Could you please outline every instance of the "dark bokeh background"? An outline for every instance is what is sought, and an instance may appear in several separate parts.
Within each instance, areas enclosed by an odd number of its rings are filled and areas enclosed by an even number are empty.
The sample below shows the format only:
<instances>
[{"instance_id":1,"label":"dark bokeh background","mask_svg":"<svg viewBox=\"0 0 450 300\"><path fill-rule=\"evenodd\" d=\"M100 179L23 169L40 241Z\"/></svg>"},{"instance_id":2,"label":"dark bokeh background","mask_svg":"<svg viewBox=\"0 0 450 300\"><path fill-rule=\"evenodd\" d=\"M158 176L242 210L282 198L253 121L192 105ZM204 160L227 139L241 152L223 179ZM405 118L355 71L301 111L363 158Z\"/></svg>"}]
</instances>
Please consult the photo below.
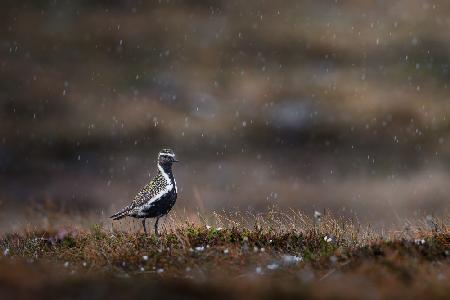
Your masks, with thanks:
<instances>
[{"instance_id":1,"label":"dark bokeh background","mask_svg":"<svg viewBox=\"0 0 450 300\"><path fill-rule=\"evenodd\" d=\"M158 149L172 147L182 162L174 168L180 191L177 211L204 212L239 209L259 212L274 204L281 209L300 209L306 213L326 209L340 215L356 215L359 219L378 224L398 223L400 219L447 214L450 201L450 115L449 67L450 51L450 3L445 1L232 1L5 1L0 3L0 175L1 227L8 228L26 224L52 210L69 213L74 212L103 217L131 200L135 193L156 171L155 160Z\"/></svg>"}]
</instances>

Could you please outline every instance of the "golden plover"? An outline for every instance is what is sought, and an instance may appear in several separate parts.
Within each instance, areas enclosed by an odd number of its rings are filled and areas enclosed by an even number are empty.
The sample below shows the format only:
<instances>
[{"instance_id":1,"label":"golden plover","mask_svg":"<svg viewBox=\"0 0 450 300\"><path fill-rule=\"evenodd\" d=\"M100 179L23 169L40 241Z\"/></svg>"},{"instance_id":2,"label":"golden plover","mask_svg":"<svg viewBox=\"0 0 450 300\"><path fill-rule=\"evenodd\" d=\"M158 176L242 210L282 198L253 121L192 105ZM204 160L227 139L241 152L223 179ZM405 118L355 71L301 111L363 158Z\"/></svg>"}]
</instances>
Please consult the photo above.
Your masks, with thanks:
<instances>
[{"instance_id":1,"label":"golden plover","mask_svg":"<svg viewBox=\"0 0 450 300\"><path fill-rule=\"evenodd\" d=\"M172 166L173 162L177 162L174 152L170 149L162 149L158 155L158 173L135 197L133 202L110 217L114 220L118 220L126 217L130 217L142 219L145 234L147 234L146 226L145 222L147 218L156 218L154 226L155 234L158 235L158 224L159 218L167 214L175 204L177 197L177 188L175 179L172 172Z\"/></svg>"}]
</instances>

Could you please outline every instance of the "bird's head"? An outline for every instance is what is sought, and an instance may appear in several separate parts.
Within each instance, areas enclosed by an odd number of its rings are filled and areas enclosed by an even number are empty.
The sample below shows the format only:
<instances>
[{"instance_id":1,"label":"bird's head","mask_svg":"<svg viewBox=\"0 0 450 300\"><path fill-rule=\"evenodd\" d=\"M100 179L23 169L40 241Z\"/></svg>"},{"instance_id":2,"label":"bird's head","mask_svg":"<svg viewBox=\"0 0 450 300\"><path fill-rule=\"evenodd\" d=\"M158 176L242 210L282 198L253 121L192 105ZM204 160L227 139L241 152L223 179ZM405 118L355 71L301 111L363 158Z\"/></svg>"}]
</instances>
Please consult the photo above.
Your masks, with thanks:
<instances>
[{"instance_id":1,"label":"bird's head","mask_svg":"<svg viewBox=\"0 0 450 300\"><path fill-rule=\"evenodd\" d=\"M162 165L172 164L174 162L178 162L178 161L175 157L173 150L169 149L164 149L160 151L158 155L158 163Z\"/></svg>"}]
</instances>

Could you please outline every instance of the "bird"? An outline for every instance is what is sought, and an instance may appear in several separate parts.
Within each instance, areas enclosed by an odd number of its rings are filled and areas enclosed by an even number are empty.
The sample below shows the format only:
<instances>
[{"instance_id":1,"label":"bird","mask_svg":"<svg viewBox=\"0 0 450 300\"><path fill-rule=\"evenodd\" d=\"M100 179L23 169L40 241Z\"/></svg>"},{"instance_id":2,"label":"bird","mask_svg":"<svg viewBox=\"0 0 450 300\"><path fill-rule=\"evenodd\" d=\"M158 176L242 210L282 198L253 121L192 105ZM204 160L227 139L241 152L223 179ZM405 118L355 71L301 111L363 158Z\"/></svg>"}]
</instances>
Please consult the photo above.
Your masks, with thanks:
<instances>
[{"instance_id":1,"label":"bird","mask_svg":"<svg viewBox=\"0 0 450 300\"><path fill-rule=\"evenodd\" d=\"M110 217L114 220L119 220L126 217L131 217L141 219L143 224L144 232L147 236L146 219L149 218L156 218L154 226L155 235L158 236L158 222L161 217L169 213L176 201L177 197L177 185L172 170L172 164L179 161L175 157L174 151L170 149L162 149L158 154L157 165L158 171L154 178L138 192L131 204L125 207Z\"/></svg>"}]
</instances>

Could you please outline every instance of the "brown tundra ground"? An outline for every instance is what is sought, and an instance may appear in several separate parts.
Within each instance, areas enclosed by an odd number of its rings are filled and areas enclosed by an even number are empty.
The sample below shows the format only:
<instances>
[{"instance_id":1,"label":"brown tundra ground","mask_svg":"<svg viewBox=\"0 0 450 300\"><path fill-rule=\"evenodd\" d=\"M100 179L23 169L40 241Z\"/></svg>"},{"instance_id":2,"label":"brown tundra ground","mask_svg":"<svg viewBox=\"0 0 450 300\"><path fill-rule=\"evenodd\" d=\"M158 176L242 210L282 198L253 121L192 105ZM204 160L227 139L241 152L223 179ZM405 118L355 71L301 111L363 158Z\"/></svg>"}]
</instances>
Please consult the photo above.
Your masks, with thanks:
<instances>
[{"instance_id":1,"label":"brown tundra ground","mask_svg":"<svg viewBox=\"0 0 450 300\"><path fill-rule=\"evenodd\" d=\"M3 235L0 240L0 299L99 299L148 297L158 299L272 299L293 298L332 299L450 299L450 237L448 220L427 219L395 232L376 232L369 227L363 227L350 220L336 219L327 214L309 218L297 212L284 213L272 211L266 214L253 216L237 214L231 216L217 215L206 217L189 218L173 216L166 220L160 236L146 235L131 228L132 221L127 221L111 226L107 224L94 225L89 229L77 228L31 229Z\"/></svg>"}]
</instances>

